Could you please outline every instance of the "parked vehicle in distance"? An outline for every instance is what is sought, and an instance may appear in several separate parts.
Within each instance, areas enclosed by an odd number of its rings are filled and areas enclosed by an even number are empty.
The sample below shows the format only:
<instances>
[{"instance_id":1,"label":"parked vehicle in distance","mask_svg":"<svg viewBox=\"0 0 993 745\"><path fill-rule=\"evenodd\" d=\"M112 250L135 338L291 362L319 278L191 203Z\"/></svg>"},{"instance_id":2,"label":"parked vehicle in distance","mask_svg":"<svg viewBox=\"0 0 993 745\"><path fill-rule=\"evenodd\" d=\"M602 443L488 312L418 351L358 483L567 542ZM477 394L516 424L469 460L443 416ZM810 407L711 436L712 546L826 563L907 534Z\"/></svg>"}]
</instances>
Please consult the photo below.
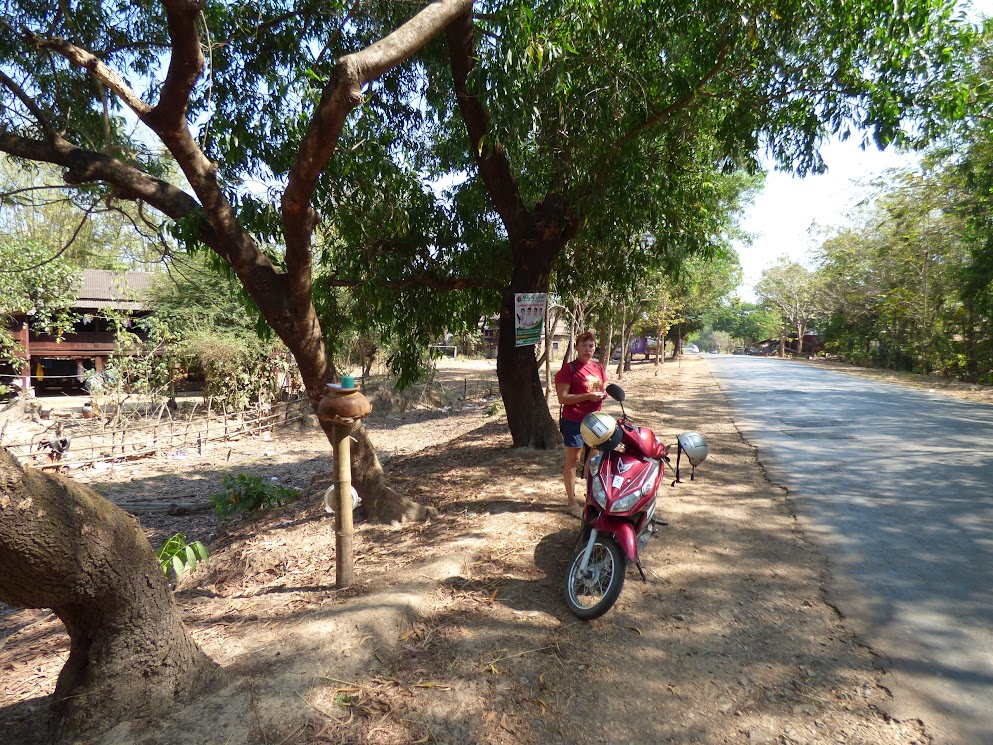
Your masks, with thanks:
<instances>
[{"instance_id":1,"label":"parked vehicle in distance","mask_svg":"<svg viewBox=\"0 0 993 745\"><path fill-rule=\"evenodd\" d=\"M658 345L656 340L651 337L638 337L631 340L629 348L631 358L634 359L635 355L643 355L646 360L655 355ZM613 351L611 357L612 360L620 360L621 356L621 348L619 344Z\"/></svg>"}]
</instances>

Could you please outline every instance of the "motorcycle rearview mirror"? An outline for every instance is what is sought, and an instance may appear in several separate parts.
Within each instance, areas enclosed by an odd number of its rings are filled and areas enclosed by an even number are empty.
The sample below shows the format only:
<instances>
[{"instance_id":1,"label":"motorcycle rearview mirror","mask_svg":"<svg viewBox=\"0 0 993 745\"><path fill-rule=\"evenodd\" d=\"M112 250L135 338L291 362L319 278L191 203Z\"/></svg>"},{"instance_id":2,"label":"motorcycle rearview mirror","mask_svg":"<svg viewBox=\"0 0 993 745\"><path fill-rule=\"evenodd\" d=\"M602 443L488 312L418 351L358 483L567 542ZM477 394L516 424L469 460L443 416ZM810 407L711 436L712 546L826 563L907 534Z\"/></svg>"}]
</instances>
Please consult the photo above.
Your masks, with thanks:
<instances>
[{"instance_id":1,"label":"motorcycle rearview mirror","mask_svg":"<svg viewBox=\"0 0 993 745\"><path fill-rule=\"evenodd\" d=\"M612 398L620 402L623 402L625 398L625 392L621 387L615 384L609 384L606 388L606 393Z\"/></svg>"},{"instance_id":2,"label":"motorcycle rearview mirror","mask_svg":"<svg viewBox=\"0 0 993 745\"><path fill-rule=\"evenodd\" d=\"M626 421L626 413L624 409L623 402L625 398L625 392L621 387L615 384L608 384L605 390L607 395L621 403L622 416Z\"/></svg>"}]
</instances>

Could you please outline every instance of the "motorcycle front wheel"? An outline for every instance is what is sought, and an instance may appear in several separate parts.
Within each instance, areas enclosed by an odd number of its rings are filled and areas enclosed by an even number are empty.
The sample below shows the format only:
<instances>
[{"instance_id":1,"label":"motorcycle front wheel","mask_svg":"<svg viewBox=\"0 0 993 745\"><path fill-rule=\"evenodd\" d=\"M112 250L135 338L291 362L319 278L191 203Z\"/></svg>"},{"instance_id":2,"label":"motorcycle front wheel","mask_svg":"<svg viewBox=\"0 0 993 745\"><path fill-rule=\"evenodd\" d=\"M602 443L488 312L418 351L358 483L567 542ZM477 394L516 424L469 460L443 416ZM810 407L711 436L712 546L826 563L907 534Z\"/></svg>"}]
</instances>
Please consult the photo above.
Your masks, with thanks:
<instances>
[{"instance_id":1,"label":"motorcycle front wheel","mask_svg":"<svg viewBox=\"0 0 993 745\"><path fill-rule=\"evenodd\" d=\"M586 572L579 571L586 546L582 545L572 559L566 579L565 598L570 611L580 619L591 620L604 614L613 606L620 594L624 581L626 566L626 559L618 545L611 539L597 538L592 548Z\"/></svg>"}]
</instances>

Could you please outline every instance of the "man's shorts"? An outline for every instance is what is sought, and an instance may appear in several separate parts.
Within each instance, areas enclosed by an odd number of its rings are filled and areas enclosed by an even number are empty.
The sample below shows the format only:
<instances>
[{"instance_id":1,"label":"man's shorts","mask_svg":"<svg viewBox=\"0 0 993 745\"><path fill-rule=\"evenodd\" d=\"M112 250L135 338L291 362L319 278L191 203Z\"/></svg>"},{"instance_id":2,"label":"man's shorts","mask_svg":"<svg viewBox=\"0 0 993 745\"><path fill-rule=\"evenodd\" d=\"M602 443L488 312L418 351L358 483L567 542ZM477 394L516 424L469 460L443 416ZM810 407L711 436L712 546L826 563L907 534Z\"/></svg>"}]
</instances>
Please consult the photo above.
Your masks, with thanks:
<instances>
[{"instance_id":1,"label":"man's shorts","mask_svg":"<svg viewBox=\"0 0 993 745\"><path fill-rule=\"evenodd\" d=\"M576 422L560 418L559 423L559 427L562 434L564 443L567 448L581 448L585 445L580 431L581 422Z\"/></svg>"}]
</instances>

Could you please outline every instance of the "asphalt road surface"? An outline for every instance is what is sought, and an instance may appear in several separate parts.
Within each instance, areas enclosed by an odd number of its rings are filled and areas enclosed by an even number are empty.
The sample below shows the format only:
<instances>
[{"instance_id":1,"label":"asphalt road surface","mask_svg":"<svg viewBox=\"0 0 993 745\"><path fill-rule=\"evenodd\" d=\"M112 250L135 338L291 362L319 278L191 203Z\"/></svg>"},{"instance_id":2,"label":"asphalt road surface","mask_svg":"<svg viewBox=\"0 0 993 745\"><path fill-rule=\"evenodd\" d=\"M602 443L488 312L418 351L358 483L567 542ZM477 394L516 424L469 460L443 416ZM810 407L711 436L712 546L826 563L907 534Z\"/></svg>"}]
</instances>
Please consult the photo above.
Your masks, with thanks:
<instances>
[{"instance_id":1,"label":"asphalt road surface","mask_svg":"<svg viewBox=\"0 0 993 745\"><path fill-rule=\"evenodd\" d=\"M922 719L937 743L993 744L993 406L963 401L786 360L719 355L704 355L735 411L735 422L745 439L758 447L758 457L773 481L788 488L803 530L822 548L832 565L829 599L846 618L846 624L879 653L894 700L890 714L899 719Z\"/></svg>"}]
</instances>

